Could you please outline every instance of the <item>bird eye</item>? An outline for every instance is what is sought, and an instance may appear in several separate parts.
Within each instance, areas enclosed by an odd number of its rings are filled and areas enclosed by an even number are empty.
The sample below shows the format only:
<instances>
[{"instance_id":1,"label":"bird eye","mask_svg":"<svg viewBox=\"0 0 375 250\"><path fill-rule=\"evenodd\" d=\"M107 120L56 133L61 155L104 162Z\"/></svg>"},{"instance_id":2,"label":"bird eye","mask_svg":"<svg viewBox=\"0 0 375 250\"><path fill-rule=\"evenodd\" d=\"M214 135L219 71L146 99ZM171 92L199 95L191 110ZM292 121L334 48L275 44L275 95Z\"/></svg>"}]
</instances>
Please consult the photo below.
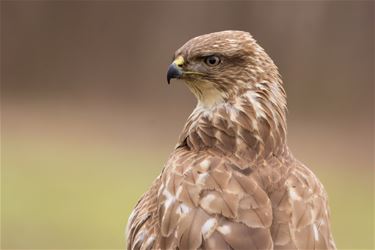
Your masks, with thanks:
<instances>
[{"instance_id":1,"label":"bird eye","mask_svg":"<svg viewBox=\"0 0 375 250\"><path fill-rule=\"evenodd\" d=\"M205 63L209 66L214 66L218 65L221 61L219 57L214 55L210 56L209 56L205 58Z\"/></svg>"}]
</instances>

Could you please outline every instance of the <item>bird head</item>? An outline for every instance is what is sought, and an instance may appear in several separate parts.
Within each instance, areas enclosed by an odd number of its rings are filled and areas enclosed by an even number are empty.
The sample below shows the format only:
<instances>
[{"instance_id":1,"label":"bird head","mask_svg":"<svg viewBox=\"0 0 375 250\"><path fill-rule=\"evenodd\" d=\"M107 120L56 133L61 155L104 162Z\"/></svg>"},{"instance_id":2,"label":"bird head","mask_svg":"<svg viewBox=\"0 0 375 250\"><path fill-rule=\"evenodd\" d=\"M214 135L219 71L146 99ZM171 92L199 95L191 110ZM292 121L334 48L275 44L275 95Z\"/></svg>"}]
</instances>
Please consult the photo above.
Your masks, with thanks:
<instances>
[{"instance_id":1,"label":"bird head","mask_svg":"<svg viewBox=\"0 0 375 250\"><path fill-rule=\"evenodd\" d=\"M168 84L172 78L184 79L189 88L197 98L200 103L206 106L211 106L217 103L229 100L234 96L238 95L240 91L244 89L255 88L257 83L270 82L280 82L277 68L271 59L265 52L256 42L248 32L238 31L223 31L208 34L196 37L190 40L175 52L173 62L168 68L167 77Z\"/></svg>"}]
</instances>

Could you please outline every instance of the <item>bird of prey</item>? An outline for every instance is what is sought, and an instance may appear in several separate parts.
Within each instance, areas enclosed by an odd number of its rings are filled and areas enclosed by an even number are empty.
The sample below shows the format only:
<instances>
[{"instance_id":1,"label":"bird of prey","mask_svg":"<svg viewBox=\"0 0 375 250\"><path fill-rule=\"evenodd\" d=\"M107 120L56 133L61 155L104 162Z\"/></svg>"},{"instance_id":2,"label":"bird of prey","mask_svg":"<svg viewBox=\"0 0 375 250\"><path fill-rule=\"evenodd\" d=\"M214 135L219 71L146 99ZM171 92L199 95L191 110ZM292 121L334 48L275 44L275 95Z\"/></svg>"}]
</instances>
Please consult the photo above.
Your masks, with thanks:
<instances>
[{"instance_id":1,"label":"bird of prey","mask_svg":"<svg viewBox=\"0 0 375 250\"><path fill-rule=\"evenodd\" d=\"M177 144L160 175L156 179L146 193L139 200L129 218L127 229L127 249L134 249L336 249L331 232L326 190L313 172L294 157L286 144L286 96L278 70L273 61L249 33L241 31L223 31L199 36L190 40L175 52L173 62L169 67L167 74L168 83L173 78L182 79L197 99L197 105L185 124Z\"/></svg>"}]
</instances>

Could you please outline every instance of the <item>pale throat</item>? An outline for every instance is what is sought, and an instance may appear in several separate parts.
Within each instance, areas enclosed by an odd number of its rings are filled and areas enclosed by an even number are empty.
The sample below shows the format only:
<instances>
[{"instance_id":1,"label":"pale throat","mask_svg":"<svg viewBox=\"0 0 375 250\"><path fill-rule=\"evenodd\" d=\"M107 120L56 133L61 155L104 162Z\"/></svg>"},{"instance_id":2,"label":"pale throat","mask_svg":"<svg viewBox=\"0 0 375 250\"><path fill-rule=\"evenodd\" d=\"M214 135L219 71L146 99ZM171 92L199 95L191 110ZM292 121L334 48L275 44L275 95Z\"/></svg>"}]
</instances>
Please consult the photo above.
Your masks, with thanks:
<instances>
[{"instance_id":1,"label":"pale throat","mask_svg":"<svg viewBox=\"0 0 375 250\"><path fill-rule=\"evenodd\" d=\"M226 94L221 91L214 86L211 82L203 81L193 81L195 82L186 81L186 83L190 90L195 96L196 97L198 102L197 107L206 108L211 108L215 106L224 102L225 100Z\"/></svg>"}]
</instances>

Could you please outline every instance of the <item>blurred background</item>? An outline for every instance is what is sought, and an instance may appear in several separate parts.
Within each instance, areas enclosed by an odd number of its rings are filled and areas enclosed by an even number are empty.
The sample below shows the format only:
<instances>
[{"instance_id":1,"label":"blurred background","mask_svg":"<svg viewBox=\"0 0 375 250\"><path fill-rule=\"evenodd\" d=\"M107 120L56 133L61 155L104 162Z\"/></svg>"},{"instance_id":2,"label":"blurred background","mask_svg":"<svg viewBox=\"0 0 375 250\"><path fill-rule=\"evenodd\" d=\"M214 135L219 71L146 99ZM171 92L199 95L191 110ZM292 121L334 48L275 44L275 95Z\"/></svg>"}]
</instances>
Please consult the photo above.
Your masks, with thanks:
<instances>
[{"instance_id":1,"label":"blurred background","mask_svg":"<svg viewBox=\"0 0 375 250\"><path fill-rule=\"evenodd\" d=\"M339 249L374 249L374 144L374 1L364 1L191 2L65 1L1 1L1 249L119 249L124 247L124 230L129 214L137 200L160 172L175 143L185 121L195 105L195 99L182 82L166 83L166 71L175 50L192 37L206 33L230 29L249 31L274 59L282 73L288 96L288 142L294 154L314 171L323 183L329 194L334 235Z\"/></svg>"}]
</instances>

